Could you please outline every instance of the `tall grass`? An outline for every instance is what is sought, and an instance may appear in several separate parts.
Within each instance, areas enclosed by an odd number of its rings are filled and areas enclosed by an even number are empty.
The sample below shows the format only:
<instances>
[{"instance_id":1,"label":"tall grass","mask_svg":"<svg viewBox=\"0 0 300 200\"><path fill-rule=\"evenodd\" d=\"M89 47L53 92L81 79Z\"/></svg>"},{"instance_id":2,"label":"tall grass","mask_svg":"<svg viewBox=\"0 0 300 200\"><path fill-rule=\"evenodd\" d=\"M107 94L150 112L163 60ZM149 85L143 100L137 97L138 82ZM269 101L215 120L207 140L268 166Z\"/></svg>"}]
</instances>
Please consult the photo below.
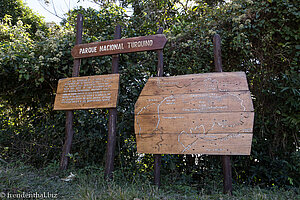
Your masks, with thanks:
<instances>
[{"instance_id":1,"label":"tall grass","mask_svg":"<svg viewBox=\"0 0 300 200\"><path fill-rule=\"evenodd\" d=\"M152 181L142 174L132 174L119 170L115 171L113 181L108 181L104 179L104 171L102 168L91 166L81 169L73 169L63 172L59 171L58 164L55 162L45 168L40 170L20 163L6 164L1 162L0 171L0 195L7 195L1 199L8 199L7 194L31 194L36 193L41 194L45 193L56 194L57 199L94 200L98 199L102 200L159 200L204 199L225 199L255 199L259 200L268 199L300 199L300 189L296 188L284 189L276 187L265 189L258 187L254 187L242 185L234 185L233 197L222 194L222 186L219 181L211 180L208 188L197 188L196 186L185 184L176 184L163 180L163 186L159 189L150 182ZM71 173L75 174L75 178L68 182L60 179L66 177Z\"/></svg>"}]
</instances>

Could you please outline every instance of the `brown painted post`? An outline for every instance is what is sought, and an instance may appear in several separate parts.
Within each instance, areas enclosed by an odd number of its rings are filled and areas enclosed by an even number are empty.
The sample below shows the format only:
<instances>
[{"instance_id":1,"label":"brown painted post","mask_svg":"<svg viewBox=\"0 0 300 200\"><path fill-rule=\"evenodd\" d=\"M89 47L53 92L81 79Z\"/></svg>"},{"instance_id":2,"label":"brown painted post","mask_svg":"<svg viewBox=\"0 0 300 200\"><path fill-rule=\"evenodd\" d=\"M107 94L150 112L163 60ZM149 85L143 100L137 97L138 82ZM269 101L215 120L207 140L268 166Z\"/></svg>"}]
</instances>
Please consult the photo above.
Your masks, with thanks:
<instances>
[{"instance_id":1,"label":"brown painted post","mask_svg":"<svg viewBox=\"0 0 300 200\"><path fill-rule=\"evenodd\" d=\"M161 158L161 154L154 154L154 182L156 186L160 187L161 182L160 180L160 176ZM163 75L163 50L157 50L158 58L157 75L158 77L162 77ZM157 33L160 34L164 33L163 32L163 29L164 28L160 27Z\"/></svg>"},{"instance_id":2,"label":"brown painted post","mask_svg":"<svg viewBox=\"0 0 300 200\"><path fill-rule=\"evenodd\" d=\"M230 156L226 155L222 155L224 156L221 156L222 160L223 176L223 193L225 194L232 195L232 172Z\"/></svg>"},{"instance_id":3,"label":"brown painted post","mask_svg":"<svg viewBox=\"0 0 300 200\"><path fill-rule=\"evenodd\" d=\"M70 154L73 137L74 132L73 127L73 117L74 119L73 111L66 111L65 140L65 141L62 152L60 165L60 169L63 170L67 169L68 163L68 158L66 155ZM80 44L82 41L83 21L83 17L82 14L78 14L77 17L76 36L76 40L75 45ZM72 77L78 77L79 75L80 63L81 59L74 59L72 75Z\"/></svg>"},{"instance_id":4,"label":"brown painted post","mask_svg":"<svg viewBox=\"0 0 300 200\"><path fill-rule=\"evenodd\" d=\"M157 50L158 56L158 60L157 73L158 71L157 75L158 77L162 77L163 75L163 50L161 49L162 50ZM157 33L157 34L161 34L163 33L163 29L164 28L160 27Z\"/></svg>"},{"instance_id":5,"label":"brown painted post","mask_svg":"<svg viewBox=\"0 0 300 200\"><path fill-rule=\"evenodd\" d=\"M116 141L116 133L117 109L115 108L110 108L109 111L109 120L108 135L108 139L106 153L105 173L105 177L109 179L113 179L114 161L114 156ZM113 55L112 58L112 74L114 74L118 73L119 57L119 55ZM120 39L121 37L121 26L117 25L115 29L114 38L115 39Z\"/></svg>"},{"instance_id":6,"label":"brown painted post","mask_svg":"<svg viewBox=\"0 0 300 200\"><path fill-rule=\"evenodd\" d=\"M221 39L219 35L217 33L216 36L215 34L213 38L214 52L214 57L215 71L218 72L223 72L222 66L221 51Z\"/></svg>"},{"instance_id":7,"label":"brown painted post","mask_svg":"<svg viewBox=\"0 0 300 200\"><path fill-rule=\"evenodd\" d=\"M224 155L220 157L222 157L223 173L223 193L227 194L232 195L232 172L231 165L230 156ZM213 36L214 54L215 71L218 72L223 72L222 68L221 49L221 39L219 35L217 34Z\"/></svg>"}]
</instances>

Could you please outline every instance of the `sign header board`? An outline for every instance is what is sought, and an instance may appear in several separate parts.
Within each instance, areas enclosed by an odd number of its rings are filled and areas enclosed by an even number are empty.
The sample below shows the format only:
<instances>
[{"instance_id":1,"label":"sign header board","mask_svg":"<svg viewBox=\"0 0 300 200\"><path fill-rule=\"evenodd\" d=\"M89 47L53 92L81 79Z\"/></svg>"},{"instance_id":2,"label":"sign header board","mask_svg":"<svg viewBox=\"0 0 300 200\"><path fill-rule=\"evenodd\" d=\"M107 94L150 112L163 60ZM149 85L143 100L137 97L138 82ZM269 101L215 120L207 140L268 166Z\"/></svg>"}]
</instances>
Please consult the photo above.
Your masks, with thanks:
<instances>
[{"instance_id":1,"label":"sign header board","mask_svg":"<svg viewBox=\"0 0 300 200\"><path fill-rule=\"evenodd\" d=\"M107 41L90 43L84 44L75 45L71 53L74 58L84 58L97 56L101 56L118 54L135 52L146 51L156 50L163 49L167 41L166 37L162 34L156 34L158 35L153 35L138 37L129 38L123 39L119 39Z\"/></svg>"}]
</instances>

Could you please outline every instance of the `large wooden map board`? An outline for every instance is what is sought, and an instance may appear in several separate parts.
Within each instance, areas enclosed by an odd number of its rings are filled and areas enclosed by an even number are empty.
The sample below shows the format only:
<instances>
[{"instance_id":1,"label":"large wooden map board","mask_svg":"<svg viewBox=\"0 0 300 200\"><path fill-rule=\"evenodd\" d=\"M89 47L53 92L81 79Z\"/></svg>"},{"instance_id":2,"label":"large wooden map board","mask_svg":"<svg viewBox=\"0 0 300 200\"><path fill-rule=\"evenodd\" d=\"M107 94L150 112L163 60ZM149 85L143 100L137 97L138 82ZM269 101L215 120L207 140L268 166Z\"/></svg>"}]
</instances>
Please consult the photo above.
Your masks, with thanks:
<instances>
[{"instance_id":1,"label":"large wooden map board","mask_svg":"<svg viewBox=\"0 0 300 200\"><path fill-rule=\"evenodd\" d=\"M223 73L214 73L198 74L170 77L160 77L150 78L143 89L135 106L135 131L137 142L137 149L139 153L168 154L199 154L222 155L250 155L251 148L254 114L253 106L247 82L245 72L225 72Z\"/></svg>"},{"instance_id":2,"label":"large wooden map board","mask_svg":"<svg viewBox=\"0 0 300 200\"><path fill-rule=\"evenodd\" d=\"M77 77L62 79L59 80L54 106L54 110L69 110L80 109L103 108L115 108L117 104L118 91L119 85L119 74L111 74L107 75L101 75L93 76Z\"/></svg>"}]
</instances>

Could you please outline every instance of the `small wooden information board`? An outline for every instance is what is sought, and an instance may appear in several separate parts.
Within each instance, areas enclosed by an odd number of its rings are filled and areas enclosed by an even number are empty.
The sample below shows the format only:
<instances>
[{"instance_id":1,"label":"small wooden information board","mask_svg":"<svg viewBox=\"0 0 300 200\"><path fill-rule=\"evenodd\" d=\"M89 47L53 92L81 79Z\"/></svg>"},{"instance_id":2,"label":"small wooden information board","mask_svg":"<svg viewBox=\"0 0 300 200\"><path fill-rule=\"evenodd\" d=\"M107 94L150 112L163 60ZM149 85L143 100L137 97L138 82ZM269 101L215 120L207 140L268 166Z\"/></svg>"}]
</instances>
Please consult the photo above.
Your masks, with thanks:
<instances>
[{"instance_id":1,"label":"small wooden information board","mask_svg":"<svg viewBox=\"0 0 300 200\"><path fill-rule=\"evenodd\" d=\"M54 105L54 110L71 110L80 109L103 108L115 108L117 103L118 92L119 84L119 74L110 74L108 75L103 75L80 77L68 78L59 80L58 85L57 92Z\"/></svg>"},{"instance_id":2,"label":"small wooden information board","mask_svg":"<svg viewBox=\"0 0 300 200\"><path fill-rule=\"evenodd\" d=\"M75 45L71 53L74 58L84 58L96 56L112 55L116 54L129 53L134 52L147 51L163 49L167 41L166 37L162 34L153 35L137 37L121 39L117 39L108 41L98 42L83 44Z\"/></svg>"},{"instance_id":3,"label":"small wooden information board","mask_svg":"<svg viewBox=\"0 0 300 200\"><path fill-rule=\"evenodd\" d=\"M198 74L170 77L160 77L150 78L146 84L135 106L135 131L137 142L137 148L139 153L167 154L200 154L223 155L250 155L252 136L254 115L254 111L245 73L243 72L225 72L223 73L214 73Z\"/></svg>"}]
</instances>

